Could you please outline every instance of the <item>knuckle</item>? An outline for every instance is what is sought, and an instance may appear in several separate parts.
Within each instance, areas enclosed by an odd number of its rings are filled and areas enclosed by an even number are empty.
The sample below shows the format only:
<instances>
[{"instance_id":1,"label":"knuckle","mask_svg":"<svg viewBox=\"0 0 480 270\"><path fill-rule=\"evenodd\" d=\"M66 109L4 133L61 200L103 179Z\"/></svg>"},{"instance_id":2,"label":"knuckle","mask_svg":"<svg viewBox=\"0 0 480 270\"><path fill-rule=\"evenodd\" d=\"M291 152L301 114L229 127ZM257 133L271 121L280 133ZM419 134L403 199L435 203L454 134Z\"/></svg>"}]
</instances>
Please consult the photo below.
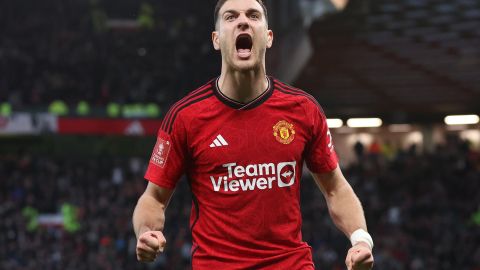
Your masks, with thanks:
<instances>
[{"instance_id":1,"label":"knuckle","mask_svg":"<svg viewBox=\"0 0 480 270\"><path fill-rule=\"evenodd\" d=\"M155 257L149 256L147 256L143 255L145 256L140 256L140 261L143 262L149 262L153 261Z\"/></svg>"},{"instance_id":2,"label":"knuckle","mask_svg":"<svg viewBox=\"0 0 480 270\"><path fill-rule=\"evenodd\" d=\"M143 248L138 248L137 250L137 254L139 254L143 256L147 256L148 255L152 253L147 250Z\"/></svg>"}]
</instances>

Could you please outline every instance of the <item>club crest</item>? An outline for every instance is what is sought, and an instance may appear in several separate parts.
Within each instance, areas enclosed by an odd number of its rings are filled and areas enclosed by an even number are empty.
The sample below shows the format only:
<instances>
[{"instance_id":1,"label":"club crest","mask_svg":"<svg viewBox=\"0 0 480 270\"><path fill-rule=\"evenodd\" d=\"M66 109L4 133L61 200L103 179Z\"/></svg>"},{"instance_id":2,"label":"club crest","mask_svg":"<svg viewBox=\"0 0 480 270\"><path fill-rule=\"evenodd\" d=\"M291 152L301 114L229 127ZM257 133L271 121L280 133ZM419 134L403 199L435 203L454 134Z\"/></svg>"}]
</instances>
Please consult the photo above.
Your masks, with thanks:
<instances>
[{"instance_id":1,"label":"club crest","mask_svg":"<svg viewBox=\"0 0 480 270\"><path fill-rule=\"evenodd\" d=\"M287 121L282 120L277 123L277 124L273 126L273 134L277 141L283 144L289 144L293 141L295 136L295 132L293 124L287 122Z\"/></svg>"}]
</instances>

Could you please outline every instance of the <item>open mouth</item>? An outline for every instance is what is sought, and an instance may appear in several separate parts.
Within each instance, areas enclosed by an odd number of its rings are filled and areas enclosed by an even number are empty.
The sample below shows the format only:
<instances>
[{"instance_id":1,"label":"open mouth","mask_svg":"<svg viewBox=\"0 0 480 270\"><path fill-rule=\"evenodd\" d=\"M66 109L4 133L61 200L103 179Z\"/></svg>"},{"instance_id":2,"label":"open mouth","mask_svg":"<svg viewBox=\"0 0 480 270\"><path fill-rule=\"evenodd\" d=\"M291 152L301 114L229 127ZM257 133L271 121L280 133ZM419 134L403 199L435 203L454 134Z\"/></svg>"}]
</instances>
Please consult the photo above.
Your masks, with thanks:
<instances>
[{"instance_id":1,"label":"open mouth","mask_svg":"<svg viewBox=\"0 0 480 270\"><path fill-rule=\"evenodd\" d=\"M238 54L240 58L248 58L251 54L251 52L253 44L252 37L248 34L242 34L238 36L236 40L236 49Z\"/></svg>"}]
</instances>

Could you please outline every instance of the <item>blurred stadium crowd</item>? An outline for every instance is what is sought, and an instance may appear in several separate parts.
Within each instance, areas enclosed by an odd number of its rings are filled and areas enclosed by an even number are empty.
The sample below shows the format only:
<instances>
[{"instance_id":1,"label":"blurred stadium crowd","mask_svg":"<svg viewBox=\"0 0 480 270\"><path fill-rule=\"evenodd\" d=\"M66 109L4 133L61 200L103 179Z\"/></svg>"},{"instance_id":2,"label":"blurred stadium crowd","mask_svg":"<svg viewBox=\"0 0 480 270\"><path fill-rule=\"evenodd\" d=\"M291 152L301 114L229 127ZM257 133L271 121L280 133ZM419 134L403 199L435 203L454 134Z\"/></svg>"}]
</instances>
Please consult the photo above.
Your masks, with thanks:
<instances>
[{"instance_id":1,"label":"blurred stadium crowd","mask_svg":"<svg viewBox=\"0 0 480 270\"><path fill-rule=\"evenodd\" d=\"M146 182L143 178L146 160L138 157L118 158L95 157L66 159L20 153L2 157L0 164L0 246L0 269L20 270L27 269L189 269L191 241L188 223L191 199L186 180L181 180L167 211L166 224L167 250L154 264L148 265L137 263L135 255L135 240L131 224L131 215L136 201L145 188ZM447 144L438 146L434 153L420 153L413 147L405 151L399 151L389 158L380 152L363 151L357 146L358 161L344 168L344 172L364 204L369 230L375 238L376 269L401 270L435 269L440 270L480 270L480 181L480 153L470 149L468 143L451 137ZM302 187L303 237L313 248L314 260L318 269L344 269L344 257L349 244L345 236L333 226L324 199L308 175L304 174ZM75 206L76 214L80 227L70 232L55 226L38 225L30 227L26 207L31 207L42 213L58 212L65 202Z\"/></svg>"},{"instance_id":2,"label":"blurred stadium crowd","mask_svg":"<svg viewBox=\"0 0 480 270\"><path fill-rule=\"evenodd\" d=\"M214 55L209 38L213 25L212 13L196 12L203 2L179 1L168 0L161 3L144 1L142 5L135 1L123 1L124 6L116 1L87 1L71 0L67 1L6 1L1 4L0 15L0 101L8 101L15 110L43 109L54 100L62 100L69 106L74 106L80 101L85 101L94 106L104 106L110 102L124 103L147 102L154 102L161 105L169 104L186 93L179 93L177 89L193 89L210 75L219 73L219 57ZM178 74L188 74L188 81Z\"/></svg>"},{"instance_id":3,"label":"blurred stadium crowd","mask_svg":"<svg viewBox=\"0 0 480 270\"><path fill-rule=\"evenodd\" d=\"M0 9L0 102L7 102L16 111L42 111L55 100L62 100L72 107L82 100L100 108L112 102L120 104L153 102L165 107L186 93L177 90L193 89L218 71L220 58L212 50L209 35L213 27L212 13L196 12L204 7L204 1L164 0L160 3L145 0L139 7L138 1L58 0L26 1L1 1ZM16 270L31 269L189 269L191 241L188 223L192 198L186 181L181 181L167 211L166 226L167 250L155 263L149 265L137 263L135 255L135 237L130 222L136 201L147 185L143 177L146 167L147 157L77 156L71 152L69 158L20 152L0 155L0 269ZM453 137L430 153L424 153L414 147L392 153L358 145L354 150L358 160L342 169L363 203L370 231L375 241L376 270L480 270L480 153L470 148L468 143ZM332 224L325 202L309 175L305 174L302 180L303 237L312 247L317 269L345 269L344 261L349 242ZM70 228L57 224L37 222L42 214L57 214L70 206L74 217Z\"/></svg>"}]
</instances>

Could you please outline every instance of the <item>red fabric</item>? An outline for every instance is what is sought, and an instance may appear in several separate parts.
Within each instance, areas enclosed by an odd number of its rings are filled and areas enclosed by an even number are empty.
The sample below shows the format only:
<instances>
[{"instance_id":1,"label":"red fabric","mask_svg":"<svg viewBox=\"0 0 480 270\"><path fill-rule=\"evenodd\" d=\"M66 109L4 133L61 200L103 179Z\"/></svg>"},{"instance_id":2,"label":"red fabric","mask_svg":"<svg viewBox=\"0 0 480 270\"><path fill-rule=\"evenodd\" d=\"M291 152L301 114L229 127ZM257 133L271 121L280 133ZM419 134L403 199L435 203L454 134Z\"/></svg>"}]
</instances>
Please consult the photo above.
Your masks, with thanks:
<instances>
[{"instance_id":1,"label":"red fabric","mask_svg":"<svg viewBox=\"0 0 480 270\"><path fill-rule=\"evenodd\" d=\"M158 160L151 160L145 178L162 187L173 189L182 173L186 173L195 197L190 220L193 241L192 260L193 269L314 269L310 245L302 241L299 189L304 160L311 170L318 173L332 171L337 167L337 161L323 112L316 102L305 94L275 81L275 86L269 90L268 99L248 109L235 109L223 102L213 82L173 106L165 118L158 135L157 143L152 155L165 156L158 148L159 142L171 145L163 167Z\"/></svg>"}]
</instances>

